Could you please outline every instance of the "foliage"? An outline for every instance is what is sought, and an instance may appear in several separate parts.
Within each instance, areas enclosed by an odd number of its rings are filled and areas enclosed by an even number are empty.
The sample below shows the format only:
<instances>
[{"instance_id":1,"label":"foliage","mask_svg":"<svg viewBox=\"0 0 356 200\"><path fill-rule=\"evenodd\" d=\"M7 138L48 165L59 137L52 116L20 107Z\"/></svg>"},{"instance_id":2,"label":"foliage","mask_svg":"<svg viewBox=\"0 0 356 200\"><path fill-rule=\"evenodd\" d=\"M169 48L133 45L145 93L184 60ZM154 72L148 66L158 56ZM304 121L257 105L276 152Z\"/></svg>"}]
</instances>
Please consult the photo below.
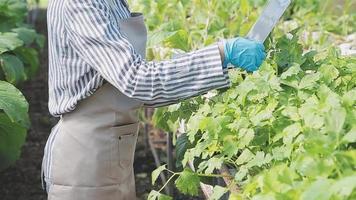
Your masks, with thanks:
<instances>
[{"instance_id":1,"label":"foliage","mask_svg":"<svg viewBox=\"0 0 356 200\"><path fill-rule=\"evenodd\" d=\"M28 111L28 104L26 100L19 90L9 83L4 81L0 81L0 107L4 112L0 112L0 161L0 170L4 169L14 162L18 158L20 154L20 149L25 140L26 131L29 126Z\"/></svg>"},{"instance_id":2,"label":"foliage","mask_svg":"<svg viewBox=\"0 0 356 200\"><path fill-rule=\"evenodd\" d=\"M346 35L355 31L356 12L352 12L353 1L344 1L341 18L339 13L333 13L325 6L333 1L324 2L312 0L295 0L282 21L265 44L268 54L268 58L259 71L251 74L238 70L231 70L229 75L233 85L228 89L216 91L157 110L153 119L156 126L175 133L183 120L186 124L186 133L176 140L177 161L179 166L186 166L188 161L193 161L196 173L186 168L179 172L171 172L163 166L153 173L153 178L157 178L160 172L167 172L171 174L171 179L176 178L176 186L181 192L196 195L199 181L205 182L204 177L223 177L217 172L224 163L232 173L233 184L242 189L237 193L233 192L230 187L215 186L212 199L218 199L228 191L232 199L356 199L355 176L356 152L355 148L356 138L356 98L356 58L341 57L330 38ZM266 1L250 0L193 0L189 1L167 0L154 1L144 0L135 0L132 5L145 13L150 33L148 59L165 59L177 53L187 51L211 44L219 38L227 38L246 34L258 15L261 6ZM149 199L170 198L159 193L162 189L151 193ZM318 33L319 37L310 39L304 37L312 33Z\"/></svg>"},{"instance_id":3,"label":"foliage","mask_svg":"<svg viewBox=\"0 0 356 200\"><path fill-rule=\"evenodd\" d=\"M38 53L38 49L43 48L44 37L38 34L29 25L24 23L25 18L27 14L27 4L25 0L0 0L0 88L0 157L1 161L0 166L1 171L16 161L20 154L21 147L25 140L27 130L30 125L28 114L28 104L26 100L19 90L13 85L18 85L27 80L35 74L39 66Z\"/></svg>"}]
</instances>

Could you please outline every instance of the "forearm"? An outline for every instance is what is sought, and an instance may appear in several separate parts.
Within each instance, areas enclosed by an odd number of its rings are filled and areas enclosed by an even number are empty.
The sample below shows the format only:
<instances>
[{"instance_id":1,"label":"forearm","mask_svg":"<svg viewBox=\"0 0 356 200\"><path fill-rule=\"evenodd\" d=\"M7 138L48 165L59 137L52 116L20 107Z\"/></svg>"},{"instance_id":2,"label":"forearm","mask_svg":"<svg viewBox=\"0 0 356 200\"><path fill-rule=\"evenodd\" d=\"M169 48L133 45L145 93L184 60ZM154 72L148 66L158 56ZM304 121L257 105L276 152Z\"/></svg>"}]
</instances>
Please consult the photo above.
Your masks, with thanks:
<instances>
[{"instance_id":1,"label":"forearm","mask_svg":"<svg viewBox=\"0 0 356 200\"><path fill-rule=\"evenodd\" d=\"M228 87L230 85L227 70L222 70L221 58L219 49L217 45L213 45L202 49L181 55L177 58L158 62L147 62L139 56L134 53L126 57L125 63L118 59L130 53L122 54L122 51L112 51L112 48L100 48L95 46L96 50L89 50L91 47L84 48L83 57L88 58L88 62L92 66L109 82L127 96L141 101L150 106L163 105L174 103L180 100L192 97L206 92L213 89ZM95 56L105 55L107 59L95 59ZM96 52L95 54L87 55L91 52Z\"/></svg>"}]
</instances>

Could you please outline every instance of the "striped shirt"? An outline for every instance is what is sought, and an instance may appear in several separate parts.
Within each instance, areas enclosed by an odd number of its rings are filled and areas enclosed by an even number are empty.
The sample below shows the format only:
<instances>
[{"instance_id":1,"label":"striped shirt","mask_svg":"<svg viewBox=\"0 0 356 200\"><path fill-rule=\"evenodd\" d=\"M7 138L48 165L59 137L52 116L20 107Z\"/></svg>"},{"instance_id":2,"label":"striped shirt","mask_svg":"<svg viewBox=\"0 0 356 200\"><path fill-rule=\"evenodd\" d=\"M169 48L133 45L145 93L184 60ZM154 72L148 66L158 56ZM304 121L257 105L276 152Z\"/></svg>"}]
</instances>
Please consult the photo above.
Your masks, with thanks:
<instances>
[{"instance_id":1,"label":"striped shirt","mask_svg":"<svg viewBox=\"0 0 356 200\"><path fill-rule=\"evenodd\" d=\"M54 116L59 116L75 109L78 102L94 93L106 80L128 97L138 100L149 106L155 106L166 105L201 94L213 89L228 87L230 84L227 71L222 69L221 59L217 43L212 45L192 52L182 54L176 58L159 62L147 61L135 52L132 46L121 32L118 24L118 20L130 17L130 12L124 1L114 0L110 3L106 0L50 0L48 10L49 68L49 111Z\"/></svg>"}]
</instances>

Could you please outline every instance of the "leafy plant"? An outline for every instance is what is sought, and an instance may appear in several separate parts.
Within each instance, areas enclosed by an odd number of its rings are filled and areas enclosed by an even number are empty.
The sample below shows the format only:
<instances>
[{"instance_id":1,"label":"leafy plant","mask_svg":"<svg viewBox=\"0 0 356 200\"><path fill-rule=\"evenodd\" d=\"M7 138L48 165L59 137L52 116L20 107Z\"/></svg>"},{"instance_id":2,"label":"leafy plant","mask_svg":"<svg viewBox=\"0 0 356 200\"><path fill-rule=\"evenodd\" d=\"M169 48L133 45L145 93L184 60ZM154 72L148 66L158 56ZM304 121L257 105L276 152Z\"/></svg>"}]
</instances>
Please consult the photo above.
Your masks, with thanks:
<instances>
[{"instance_id":1,"label":"leafy plant","mask_svg":"<svg viewBox=\"0 0 356 200\"><path fill-rule=\"evenodd\" d=\"M344 12L342 17L326 10L319 0L295 0L280 24L265 43L268 54L268 58L259 71L251 74L238 70L231 70L229 75L233 85L228 89L216 91L157 110L153 118L155 125L170 132L176 133L181 122L185 122L185 133L175 140L178 167L185 167L190 160L194 165L195 173L186 167L179 172L173 172L163 167L158 168L153 174L154 181L162 171L171 174L170 180L174 180L179 191L186 194L196 195L199 182L206 182L205 177L220 177L227 176L234 181L225 187L215 186L211 199L218 199L227 192L232 199L356 199L356 168L355 132L356 96L356 58L341 57L333 42L328 39L331 35L337 34L341 37L354 31L355 12ZM255 20L264 1L241 0L235 1L226 0L222 1L211 0L175 1L162 0L158 1L137 0L133 2L134 7L147 14L147 23L151 34L148 55L148 59L164 59L178 53L205 46L221 38L245 35ZM158 191L152 191L148 199L173 199L160 193L162 188ZM316 31L321 36L316 40L306 41L303 36ZM230 175L223 175L218 173L222 165L229 167ZM237 192L232 189L232 185L241 189ZM342 24L343 29L337 28L336 24ZM350 0L346 7L351 7Z\"/></svg>"},{"instance_id":2,"label":"leafy plant","mask_svg":"<svg viewBox=\"0 0 356 200\"><path fill-rule=\"evenodd\" d=\"M14 162L19 157L20 153L20 149L25 140L27 130L29 127L30 122L28 116L28 104L26 100L19 90L9 83L4 81L0 81L0 109L4 111L0 113L0 161L0 170L4 169Z\"/></svg>"},{"instance_id":3,"label":"leafy plant","mask_svg":"<svg viewBox=\"0 0 356 200\"><path fill-rule=\"evenodd\" d=\"M30 125L28 114L28 104L25 98L21 93L14 85L20 84L31 77L35 75L39 65L38 54L38 50L43 47L44 37L38 34L28 25L23 22L27 13L27 4L25 0L0 0L0 89L0 170L3 170L16 161L20 154L20 150L25 140L27 130Z\"/></svg>"}]
</instances>

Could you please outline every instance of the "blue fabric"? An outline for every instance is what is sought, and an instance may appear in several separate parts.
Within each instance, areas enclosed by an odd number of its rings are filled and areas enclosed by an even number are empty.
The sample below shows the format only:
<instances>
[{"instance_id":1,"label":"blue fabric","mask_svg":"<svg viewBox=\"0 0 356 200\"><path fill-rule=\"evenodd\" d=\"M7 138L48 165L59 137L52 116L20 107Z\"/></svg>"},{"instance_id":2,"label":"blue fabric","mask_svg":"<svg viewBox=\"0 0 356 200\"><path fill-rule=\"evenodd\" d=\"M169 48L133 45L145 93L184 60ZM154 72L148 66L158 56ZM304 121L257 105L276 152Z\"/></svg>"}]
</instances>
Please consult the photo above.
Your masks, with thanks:
<instances>
[{"instance_id":1,"label":"blue fabric","mask_svg":"<svg viewBox=\"0 0 356 200\"><path fill-rule=\"evenodd\" d=\"M225 57L223 66L225 69L229 63L236 67L239 67L247 71L252 72L258 70L258 69L266 57L265 49L262 43L257 42L243 38L239 37L231 39L224 41L224 51Z\"/></svg>"}]
</instances>

